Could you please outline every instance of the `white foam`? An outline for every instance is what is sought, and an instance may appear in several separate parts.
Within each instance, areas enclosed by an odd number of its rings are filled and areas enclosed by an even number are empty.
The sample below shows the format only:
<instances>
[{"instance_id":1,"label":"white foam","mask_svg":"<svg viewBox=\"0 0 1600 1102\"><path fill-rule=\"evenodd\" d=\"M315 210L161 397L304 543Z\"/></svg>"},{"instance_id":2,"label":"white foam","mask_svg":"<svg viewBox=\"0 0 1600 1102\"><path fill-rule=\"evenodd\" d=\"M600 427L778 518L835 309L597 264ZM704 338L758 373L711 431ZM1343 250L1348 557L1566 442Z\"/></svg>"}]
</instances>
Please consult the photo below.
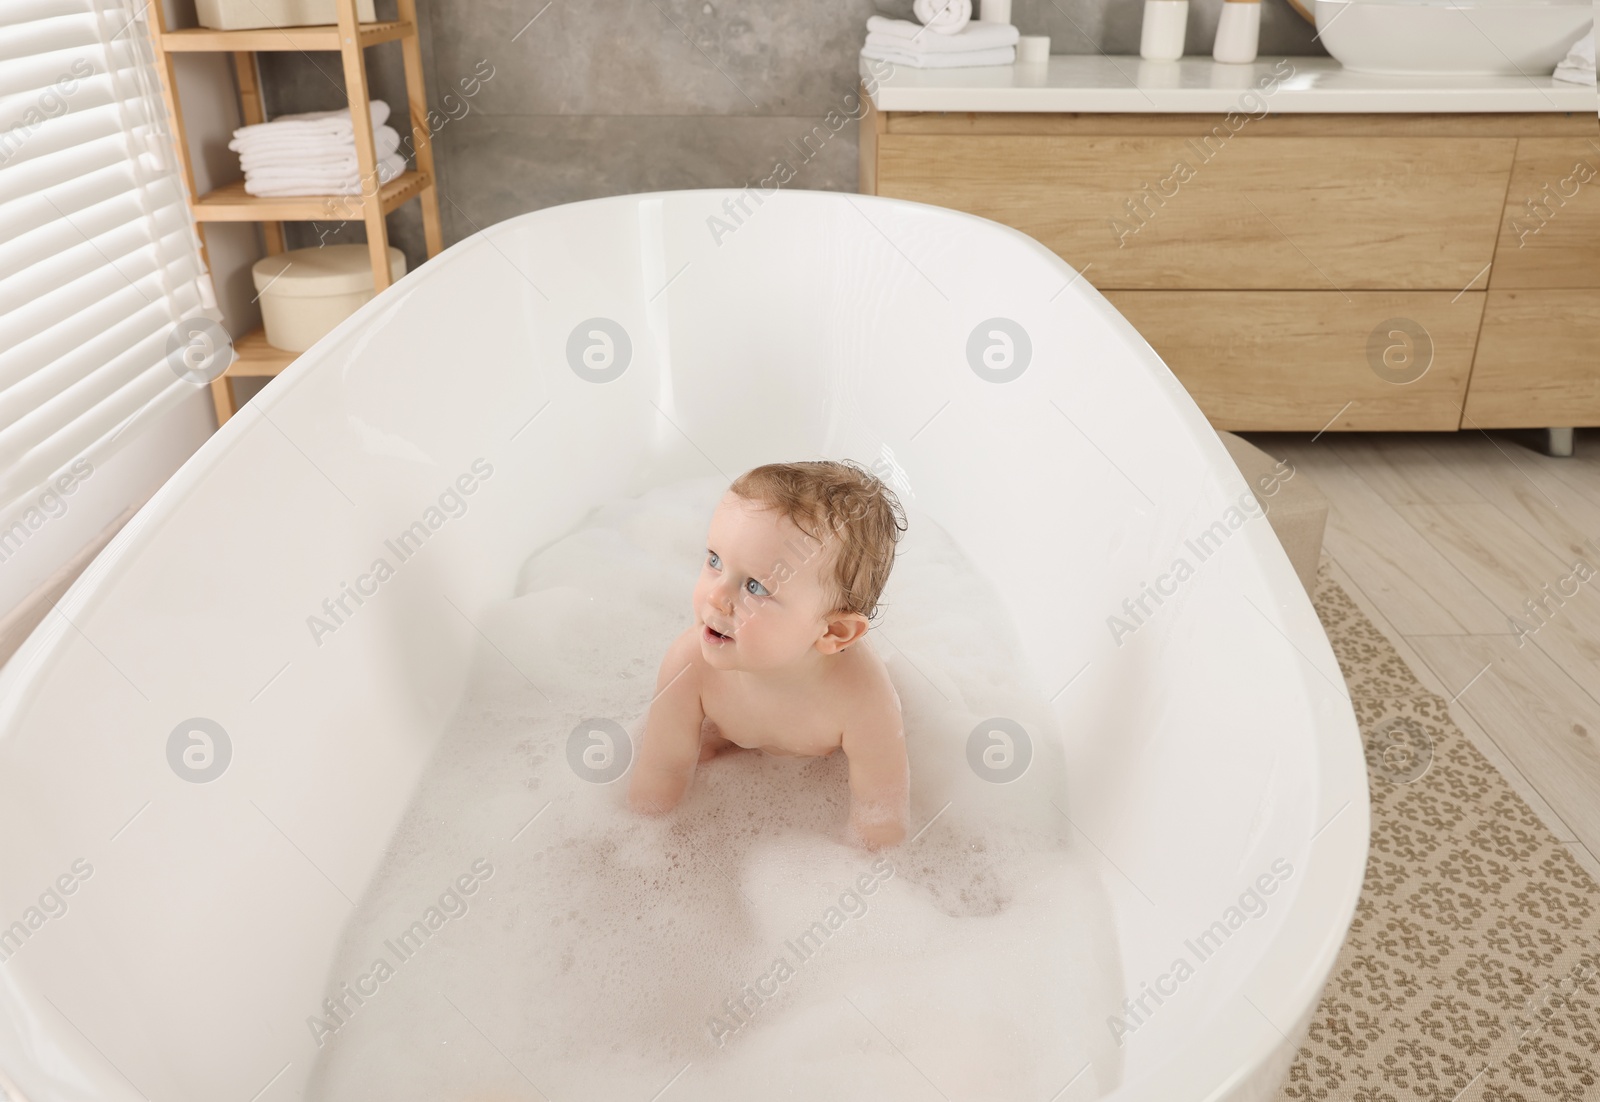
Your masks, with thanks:
<instances>
[{"instance_id":1,"label":"white foam","mask_svg":"<svg viewBox=\"0 0 1600 1102\"><path fill-rule=\"evenodd\" d=\"M1115 932L1093 857L1055 806L1064 791L1058 733L1040 693L1022 679L1015 638L983 578L931 518L908 505L909 525L873 638L902 699L912 768L912 832L928 828L879 864L847 841L847 762L732 753L701 767L683 804L664 820L639 819L625 808L626 778L595 785L568 767L567 737L581 718L610 717L637 737L665 646L687 625L709 517L726 484L713 478L679 483L595 511L578 530L529 558L514 596L480 623L495 645L478 655L473 684L346 934L327 986L331 995L385 958L394 972L324 1040L309 1097L326 1100L515 1098L608 1099L837 1098L1090 1099L1115 1087L1122 1069L1104 1017L1122 992ZM981 719L1012 718L1031 735L1034 759L1023 777L1004 785L982 780L968 764L967 736ZM401 962L388 947L480 857L495 870L413 956ZM728 1007L759 982L771 994L742 1022ZM812 953L795 941L816 922L837 926ZM873 894L845 895L866 876Z\"/></svg>"}]
</instances>

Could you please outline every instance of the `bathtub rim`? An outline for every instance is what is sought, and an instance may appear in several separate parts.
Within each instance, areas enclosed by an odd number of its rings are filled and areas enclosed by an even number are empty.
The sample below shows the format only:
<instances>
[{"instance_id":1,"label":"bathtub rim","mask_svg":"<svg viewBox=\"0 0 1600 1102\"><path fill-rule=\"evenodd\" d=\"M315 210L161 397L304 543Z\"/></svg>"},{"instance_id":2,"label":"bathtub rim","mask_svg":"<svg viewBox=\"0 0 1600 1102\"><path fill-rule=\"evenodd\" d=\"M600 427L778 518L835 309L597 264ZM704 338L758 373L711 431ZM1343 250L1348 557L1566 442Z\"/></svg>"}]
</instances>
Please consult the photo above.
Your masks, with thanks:
<instances>
[{"instance_id":1,"label":"bathtub rim","mask_svg":"<svg viewBox=\"0 0 1600 1102\"><path fill-rule=\"evenodd\" d=\"M158 531L266 413L292 395L308 373L324 369L340 336L379 323L383 314L401 309L420 278L436 278L467 254L529 223L601 204L634 211L644 201L692 197L718 200L745 194L750 188L671 189L596 198L525 212L481 229L444 250L362 305L270 383L267 388L201 444L94 559L0 671L0 740L22 727L46 679L59 663L78 616L92 614L126 563L145 551ZM1308 851L1306 875L1271 943L1249 970L1240 972L1232 989L1239 994L1253 983L1284 989L1278 999L1313 1013L1347 935L1360 897L1370 845L1370 797L1353 710L1346 725L1356 738L1341 751L1328 720L1317 723L1311 762L1317 770L1317 797L1329 803L1330 781L1354 781L1353 810L1362 827L1357 843L1323 855L1314 866ZM1187 1066L1185 1057L1233 1053L1231 1067L1209 1076L1196 1101L1228 1098L1228 1092L1292 1042L1262 1017L1231 1013L1239 1000L1228 995L1213 1016L1196 1027L1197 1036L1153 1066L1139 1082L1122 1084L1103 1097L1108 1102L1171 1098L1170 1091L1195 1085L1180 1069L1216 1062L1201 1059ZM850 203L886 211L908 207L940 218L982 223L987 233L1000 233L1057 269L1110 325L1150 348L1132 324L1078 271L1035 239L1003 223L948 208L887 197L805 189L774 189L772 197L786 203ZM1223 444L1154 349L1148 353L1182 394L1169 397L1192 445L1235 470ZM1283 560L1283 570L1267 569L1263 578L1281 617L1285 601L1311 603ZM1310 705L1319 698L1317 677L1301 663L1296 666L1300 695ZM1288 984L1270 978L1283 974L1275 958L1288 954L1291 945L1300 965ZM1324 631L1318 653L1333 658ZM1310 840L1295 839L1296 846L1309 847ZM1327 906L1338 921L1329 925Z\"/></svg>"}]
</instances>

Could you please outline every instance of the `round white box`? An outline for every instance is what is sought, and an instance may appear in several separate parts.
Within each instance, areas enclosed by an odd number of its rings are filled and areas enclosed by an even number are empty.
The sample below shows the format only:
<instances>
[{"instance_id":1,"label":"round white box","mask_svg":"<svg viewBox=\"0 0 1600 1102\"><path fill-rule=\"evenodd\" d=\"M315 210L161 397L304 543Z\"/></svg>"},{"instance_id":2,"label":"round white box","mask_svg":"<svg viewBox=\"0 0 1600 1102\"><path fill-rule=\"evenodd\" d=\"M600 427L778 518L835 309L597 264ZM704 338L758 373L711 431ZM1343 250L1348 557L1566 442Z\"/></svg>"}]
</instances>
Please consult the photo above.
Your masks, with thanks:
<instances>
[{"instance_id":1,"label":"round white box","mask_svg":"<svg viewBox=\"0 0 1600 1102\"><path fill-rule=\"evenodd\" d=\"M295 249L259 259L252 267L252 279L259 293L265 338L270 345L286 351L303 352L375 296L369 248L365 243ZM388 249L391 283L405 275L405 257L401 250L391 245Z\"/></svg>"}]
</instances>

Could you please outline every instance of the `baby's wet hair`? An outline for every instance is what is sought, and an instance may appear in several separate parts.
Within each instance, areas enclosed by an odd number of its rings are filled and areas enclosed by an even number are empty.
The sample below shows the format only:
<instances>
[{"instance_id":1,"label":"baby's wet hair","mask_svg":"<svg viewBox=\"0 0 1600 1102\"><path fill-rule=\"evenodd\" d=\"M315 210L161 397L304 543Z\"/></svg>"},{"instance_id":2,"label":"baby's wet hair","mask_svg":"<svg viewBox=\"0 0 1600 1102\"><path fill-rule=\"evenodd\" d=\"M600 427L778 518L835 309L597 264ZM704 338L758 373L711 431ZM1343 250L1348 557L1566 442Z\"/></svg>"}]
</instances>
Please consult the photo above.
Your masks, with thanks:
<instances>
[{"instance_id":1,"label":"baby's wet hair","mask_svg":"<svg viewBox=\"0 0 1600 1102\"><path fill-rule=\"evenodd\" d=\"M833 552L831 573L825 567L822 582L829 587L831 612L855 612L873 620L894 563L898 540L907 527L904 510L896 495L882 480L853 460L772 463L751 469L734 480L729 490L743 499L770 507Z\"/></svg>"}]
</instances>

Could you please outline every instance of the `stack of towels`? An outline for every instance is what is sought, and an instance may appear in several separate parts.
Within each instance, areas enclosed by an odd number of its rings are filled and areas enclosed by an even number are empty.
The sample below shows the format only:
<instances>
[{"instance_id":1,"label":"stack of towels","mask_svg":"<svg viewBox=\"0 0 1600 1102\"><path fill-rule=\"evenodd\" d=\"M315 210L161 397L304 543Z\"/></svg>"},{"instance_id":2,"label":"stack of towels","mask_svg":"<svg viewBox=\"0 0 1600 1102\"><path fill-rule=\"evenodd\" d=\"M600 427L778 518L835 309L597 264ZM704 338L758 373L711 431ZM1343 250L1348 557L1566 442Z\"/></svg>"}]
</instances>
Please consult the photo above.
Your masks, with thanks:
<instances>
[{"instance_id":1,"label":"stack of towels","mask_svg":"<svg viewBox=\"0 0 1600 1102\"><path fill-rule=\"evenodd\" d=\"M350 108L286 115L266 123L245 126L235 130L228 147L240 154L246 193L256 196L287 196L362 193ZM378 162L379 183L387 183L405 172L406 162L398 152L401 138L395 129L385 124L390 109L384 100L371 100L370 105Z\"/></svg>"},{"instance_id":2,"label":"stack of towels","mask_svg":"<svg viewBox=\"0 0 1600 1102\"><path fill-rule=\"evenodd\" d=\"M860 56L918 68L933 68L1005 65L1015 62L1019 30L1012 24L972 21L970 0L917 0L913 11L922 24L879 16L868 17L868 34Z\"/></svg>"}]
</instances>

